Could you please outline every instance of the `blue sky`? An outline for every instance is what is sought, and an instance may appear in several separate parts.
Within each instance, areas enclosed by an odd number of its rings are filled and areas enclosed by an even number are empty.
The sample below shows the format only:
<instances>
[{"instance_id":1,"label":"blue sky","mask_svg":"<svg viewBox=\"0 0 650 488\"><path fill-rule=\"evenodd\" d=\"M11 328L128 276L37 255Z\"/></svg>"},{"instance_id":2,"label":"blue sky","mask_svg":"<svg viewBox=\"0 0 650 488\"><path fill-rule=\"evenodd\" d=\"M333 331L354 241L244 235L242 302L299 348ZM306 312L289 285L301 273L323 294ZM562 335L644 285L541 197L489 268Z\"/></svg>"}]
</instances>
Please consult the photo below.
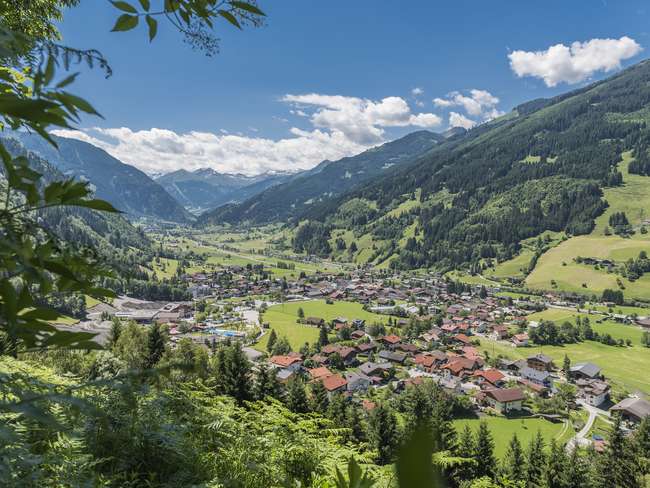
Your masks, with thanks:
<instances>
[{"instance_id":1,"label":"blue sky","mask_svg":"<svg viewBox=\"0 0 650 488\"><path fill-rule=\"evenodd\" d=\"M118 13L107 0L88 0L68 12L60 28L67 45L98 49L108 58L115 74L106 81L100 71L85 71L72 91L89 99L106 118L83 120L80 133L70 134L100 145L119 158L150 172L207 166L223 171L257 173L267 170L295 170L312 166L323 159L341 157L418 129L441 131L452 125L477 124L532 98L551 96L605 76L646 56L644 49L650 48L650 8L642 1L585 0L529 2L513 1L413 1L409 2L282 0L259 2L268 15L267 27L241 31L220 23L221 53L211 58L192 50L170 26L162 26L158 38L150 45L143 27L127 33L109 32ZM546 51L559 43L565 50ZM586 43L571 51L572 42ZM520 52L513 62L512 52Z\"/></svg>"}]
</instances>

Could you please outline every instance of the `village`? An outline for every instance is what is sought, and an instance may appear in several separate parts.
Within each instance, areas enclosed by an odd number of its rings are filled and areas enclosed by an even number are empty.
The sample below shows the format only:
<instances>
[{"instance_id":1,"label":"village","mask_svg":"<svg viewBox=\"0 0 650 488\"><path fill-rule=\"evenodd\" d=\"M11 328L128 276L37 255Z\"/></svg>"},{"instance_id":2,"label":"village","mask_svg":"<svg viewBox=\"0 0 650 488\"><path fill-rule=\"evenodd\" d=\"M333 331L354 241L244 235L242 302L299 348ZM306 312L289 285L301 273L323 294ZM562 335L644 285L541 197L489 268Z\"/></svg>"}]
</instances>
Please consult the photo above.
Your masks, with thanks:
<instances>
[{"instance_id":1,"label":"village","mask_svg":"<svg viewBox=\"0 0 650 488\"><path fill-rule=\"evenodd\" d=\"M542 324L526 317L543 309L572 310L580 305L552 295L515 298L498 294L499 290L479 285L469 286L434 275L400 275L362 270L336 275L319 273L292 280L273 278L259 279L252 266L231 266L209 273L192 273L184 277L195 299L189 302L161 303L122 298L89 310L89 318L130 320L145 325L156 322L166 327L171 346L186 338L213 351L223 341L240 341L249 360L258 367L263 364L272 369L281 384L299 378L306 383L321 382L329 397L338 394L370 411L374 407L373 392L388 389L397 395L409 385L431 380L456 398L474 415L510 418L538 417L553 422L566 422L569 411L580 412L583 421L577 425L569 441L602 449L603 438L592 431L595 423L608 422L611 412L620 412L629 428L650 414L650 404L642 391L615 391L598 361L573 362L550 357L531 339ZM601 304L600 311L591 310L595 322L604 317L625 327L648 328L650 321L647 317L617 313L609 304ZM282 311L290 323L282 329L266 318L268 309ZM287 338L295 330L315 338L300 344ZM358 316L337 314L343 304L357 306ZM490 351L490 344L500 351L517 351L516 357ZM317 303L319 310L329 310L327 314L310 313Z\"/></svg>"}]
</instances>

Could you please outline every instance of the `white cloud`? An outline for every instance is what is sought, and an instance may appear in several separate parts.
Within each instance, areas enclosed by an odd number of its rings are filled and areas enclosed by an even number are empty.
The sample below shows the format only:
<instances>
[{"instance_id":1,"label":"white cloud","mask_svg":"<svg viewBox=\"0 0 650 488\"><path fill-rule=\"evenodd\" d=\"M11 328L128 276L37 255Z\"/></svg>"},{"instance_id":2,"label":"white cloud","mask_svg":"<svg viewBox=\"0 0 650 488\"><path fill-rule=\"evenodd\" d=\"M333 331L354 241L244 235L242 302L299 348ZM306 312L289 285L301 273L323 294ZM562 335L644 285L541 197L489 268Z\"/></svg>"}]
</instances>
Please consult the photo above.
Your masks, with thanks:
<instances>
[{"instance_id":1,"label":"white cloud","mask_svg":"<svg viewBox=\"0 0 650 488\"><path fill-rule=\"evenodd\" d=\"M285 95L282 100L302 107L309 106L315 108L310 120L315 127L331 131L339 131L352 141L365 145L375 144L384 140L385 128L392 127L406 127L410 126L428 128L439 126L443 122L439 116L431 113L414 114L405 100L400 97L387 97L378 101L353 97L334 95L325 95L313 93L300 95Z\"/></svg>"},{"instance_id":2,"label":"white cloud","mask_svg":"<svg viewBox=\"0 0 650 488\"><path fill-rule=\"evenodd\" d=\"M421 95L425 92L424 91L423 89L419 87L416 87L411 90L411 94L416 97Z\"/></svg>"},{"instance_id":3,"label":"white cloud","mask_svg":"<svg viewBox=\"0 0 650 488\"><path fill-rule=\"evenodd\" d=\"M291 170L308 169L325 159L335 160L368 149L348 139L340 132L336 131L330 133L319 130L305 131L295 128L291 129L291 137L275 140L259 137L251 137L229 134L217 134L202 132L191 132L180 134L170 130L155 128L137 131L123 128L93 128L82 131L61 130L53 131L56 135L80 139L102 148L118 159L149 173L173 171L180 168L191 170L209 166L219 171L252 175L271 170Z\"/></svg>"},{"instance_id":4,"label":"white cloud","mask_svg":"<svg viewBox=\"0 0 650 488\"><path fill-rule=\"evenodd\" d=\"M462 107L468 115L479 118L484 122L504 114L496 107L501 100L486 90L472 89L467 94L463 94L457 91L452 92L445 98L437 98L433 99L434 105L443 108L458 107ZM469 119L463 116L464 121L469 121L473 124L476 124ZM465 125L458 125L465 128L468 122L463 122ZM460 116L456 111L449 114L453 114Z\"/></svg>"},{"instance_id":5,"label":"white cloud","mask_svg":"<svg viewBox=\"0 0 650 488\"><path fill-rule=\"evenodd\" d=\"M313 94L286 95L281 100L291 105L290 114L305 118L313 127L305 128L290 127L286 138L272 139L258 136L256 127L249 127L250 135L220 129L214 133L193 131L185 133L159 128L137 131L126 127L116 128L90 128L79 131L67 130L52 131L57 135L80 139L98 146L122 161L150 173L168 172L181 168L190 170L208 166L218 171L253 175L272 170L296 171L311 168L325 159L334 160L359 153L386 140L386 129L393 127L413 127L428 128L440 126L443 119L432 113L413 113L406 101L400 97L388 97L376 101L353 97ZM283 124L289 120L274 115L274 119Z\"/></svg>"},{"instance_id":6,"label":"white cloud","mask_svg":"<svg viewBox=\"0 0 650 488\"><path fill-rule=\"evenodd\" d=\"M469 129L476 125L476 122L470 119L459 113L451 111L449 115L449 127L462 127L466 129Z\"/></svg>"},{"instance_id":7,"label":"white cloud","mask_svg":"<svg viewBox=\"0 0 650 488\"><path fill-rule=\"evenodd\" d=\"M568 83L578 83L589 78L595 73L599 71L609 72L621 68L621 61L631 58L642 51L642 47L634 40L624 35L619 39L594 39L584 42L574 42L569 46L562 44L556 44L543 51L534 52L519 50L514 51L508 55L511 68L518 77L530 76L541 78L547 86L553 87L563 82Z\"/></svg>"}]
</instances>

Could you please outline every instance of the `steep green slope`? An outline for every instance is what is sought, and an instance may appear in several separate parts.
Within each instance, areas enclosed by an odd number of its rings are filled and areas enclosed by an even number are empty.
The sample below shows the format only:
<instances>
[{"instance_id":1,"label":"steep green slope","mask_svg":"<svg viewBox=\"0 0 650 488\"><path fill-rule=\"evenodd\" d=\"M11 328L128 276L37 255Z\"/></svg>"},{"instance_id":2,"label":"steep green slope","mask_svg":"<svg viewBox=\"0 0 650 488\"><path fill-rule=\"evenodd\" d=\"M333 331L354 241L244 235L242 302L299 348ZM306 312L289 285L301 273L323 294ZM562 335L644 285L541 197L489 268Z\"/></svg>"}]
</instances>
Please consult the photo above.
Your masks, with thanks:
<instances>
[{"instance_id":1,"label":"steep green slope","mask_svg":"<svg viewBox=\"0 0 650 488\"><path fill-rule=\"evenodd\" d=\"M345 158L334 162L325 161L312 170L285 183L271 188L248 200L241 204L228 205L205 214L197 221L201 225L216 223L238 223L246 221L259 224L290 219L300 215L319 202L327 201L381 174L391 173L394 168L406 164L444 139L441 135L425 131L419 131L352 157Z\"/></svg>"},{"instance_id":2,"label":"steep green slope","mask_svg":"<svg viewBox=\"0 0 650 488\"><path fill-rule=\"evenodd\" d=\"M114 158L103 150L88 143L73 139L54 137L59 146L58 150L46 142L40 136L16 132L11 135L20 141L23 146L49 162L64 175L87 180L92 184L98 197L108 201L117 208L134 217L146 217L175 222L186 222L191 219L190 214L159 185L143 172Z\"/></svg>"},{"instance_id":3,"label":"steep green slope","mask_svg":"<svg viewBox=\"0 0 650 488\"><path fill-rule=\"evenodd\" d=\"M492 258L502 261L518 255L521 241L548 231L563 232L570 236L590 234L595 227L594 221L608 206L602 189L625 187L618 167L624 151L633 151L633 157L646 158L650 144L650 130L647 125L650 102L650 63L644 61L606 80L549 100L537 100L517 107L511 114L483 125L432 149L413 164L399 168L388 175L374 179L338 198L312 208L302 214L301 218L323 222L328 230L347 229L359 237L370 234L381 241L373 245L383 256L378 260L375 252L371 260L376 263L390 258L392 266L411 268L431 266L446 269L470 265L477 266ZM365 222L343 217L340 212L348 200L371 202L373 216ZM420 204L398 218L390 215L392 210L413 197L418 189ZM412 232L413 236L403 241L406 231Z\"/></svg>"}]
</instances>

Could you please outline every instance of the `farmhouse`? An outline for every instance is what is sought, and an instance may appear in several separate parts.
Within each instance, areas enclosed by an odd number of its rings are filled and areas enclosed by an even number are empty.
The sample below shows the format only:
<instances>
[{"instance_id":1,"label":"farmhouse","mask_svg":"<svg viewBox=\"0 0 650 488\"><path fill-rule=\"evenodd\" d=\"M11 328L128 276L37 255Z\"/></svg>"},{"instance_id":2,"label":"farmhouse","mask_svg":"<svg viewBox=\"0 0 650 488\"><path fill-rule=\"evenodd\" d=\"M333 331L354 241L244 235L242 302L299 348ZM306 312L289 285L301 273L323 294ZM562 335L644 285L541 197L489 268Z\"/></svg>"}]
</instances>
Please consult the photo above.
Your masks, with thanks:
<instances>
[{"instance_id":1,"label":"farmhouse","mask_svg":"<svg viewBox=\"0 0 650 488\"><path fill-rule=\"evenodd\" d=\"M522 409L522 403L525 398L523 391L517 388L510 388L506 389L493 389L485 391L486 400L489 405L500 413L507 413L513 411L518 411Z\"/></svg>"},{"instance_id":2,"label":"farmhouse","mask_svg":"<svg viewBox=\"0 0 650 488\"><path fill-rule=\"evenodd\" d=\"M609 409L613 412L620 412L625 419L636 422L639 422L650 415L650 402L640 398L634 398L630 397L623 400Z\"/></svg>"}]
</instances>

